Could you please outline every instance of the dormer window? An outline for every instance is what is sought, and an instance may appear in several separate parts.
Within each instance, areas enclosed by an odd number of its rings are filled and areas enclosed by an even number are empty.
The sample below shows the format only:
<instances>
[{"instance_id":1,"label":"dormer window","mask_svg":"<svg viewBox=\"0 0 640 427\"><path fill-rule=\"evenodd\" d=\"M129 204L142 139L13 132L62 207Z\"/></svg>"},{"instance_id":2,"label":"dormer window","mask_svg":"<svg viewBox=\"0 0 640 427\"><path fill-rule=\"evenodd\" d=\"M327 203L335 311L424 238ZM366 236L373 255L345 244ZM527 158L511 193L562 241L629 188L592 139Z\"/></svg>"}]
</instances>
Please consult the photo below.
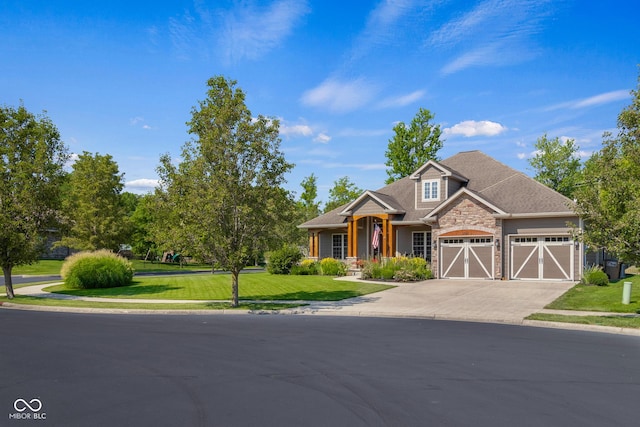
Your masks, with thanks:
<instances>
[{"instance_id":1,"label":"dormer window","mask_svg":"<svg viewBox=\"0 0 640 427\"><path fill-rule=\"evenodd\" d=\"M439 194L439 180L427 180L423 182L423 201L437 201L440 199Z\"/></svg>"}]
</instances>

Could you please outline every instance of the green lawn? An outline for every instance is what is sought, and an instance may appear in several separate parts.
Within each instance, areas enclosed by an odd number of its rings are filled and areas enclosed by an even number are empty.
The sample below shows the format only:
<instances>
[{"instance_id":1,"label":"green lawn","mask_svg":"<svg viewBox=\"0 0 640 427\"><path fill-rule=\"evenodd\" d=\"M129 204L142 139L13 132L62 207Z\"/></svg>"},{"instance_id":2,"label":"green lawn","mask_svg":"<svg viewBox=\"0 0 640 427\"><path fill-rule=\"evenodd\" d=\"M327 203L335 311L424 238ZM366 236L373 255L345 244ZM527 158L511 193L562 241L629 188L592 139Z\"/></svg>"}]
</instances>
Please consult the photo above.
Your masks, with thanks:
<instances>
[{"instance_id":1,"label":"green lawn","mask_svg":"<svg viewBox=\"0 0 640 427\"><path fill-rule=\"evenodd\" d=\"M636 313L640 308L640 275L635 275L609 284L608 286L593 286L577 285L545 308L551 309L574 310L597 311L627 313ZM630 304L626 305L622 304L623 282L627 281L632 282L632 291Z\"/></svg>"},{"instance_id":2,"label":"green lawn","mask_svg":"<svg viewBox=\"0 0 640 427\"><path fill-rule=\"evenodd\" d=\"M640 275L634 275L602 287L594 286L577 285L546 307L550 309L588 311L594 311L620 313L620 316L579 316L539 313L533 314L526 319L561 322L631 328L640 328L640 317L634 317L633 315L640 312ZM632 282L632 291L629 305L622 304L623 282Z\"/></svg>"},{"instance_id":3,"label":"green lawn","mask_svg":"<svg viewBox=\"0 0 640 427\"><path fill-rule=\"evenodd\" d=\"M240 274L239 291L239 298L245 300L296 300L319 301L335 301L380 291L392 287L383 284L347 281L338 281L326 276L291 276L273 275L266 273ZM104 289L84 290L67 289L63 285L53 286L45 290L66 294L82 296L96 296L110 298L201 300L229 300L231 296L231 276L227 274L214 275L204 274L202 275L188 275L135 278L132 285L124 287Z\"/></svg>"}]
</instances>

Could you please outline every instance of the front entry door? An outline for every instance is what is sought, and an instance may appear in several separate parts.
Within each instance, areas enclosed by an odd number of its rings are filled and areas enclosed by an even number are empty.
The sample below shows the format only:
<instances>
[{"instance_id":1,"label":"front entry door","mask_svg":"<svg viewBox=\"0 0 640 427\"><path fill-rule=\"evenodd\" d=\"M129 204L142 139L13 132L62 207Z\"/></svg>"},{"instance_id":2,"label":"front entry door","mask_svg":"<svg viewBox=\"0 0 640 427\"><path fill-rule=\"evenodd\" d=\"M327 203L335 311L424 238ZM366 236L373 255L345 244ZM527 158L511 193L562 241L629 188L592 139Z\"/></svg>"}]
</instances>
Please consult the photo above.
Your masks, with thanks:
<instances>
[{"instance_id":1,"label":"front entry door","mask_svg":"<svg viewBox=\"0 0 640 427\"><path fill-rule=\"evenodd\" d=\"M466 279L470 278L493 279L494 263L494 249L493 240L490 236L483 238L463 238L441 239L440 248L440 270L442 278L457 278Z\"/></svg>"}]
</instances>

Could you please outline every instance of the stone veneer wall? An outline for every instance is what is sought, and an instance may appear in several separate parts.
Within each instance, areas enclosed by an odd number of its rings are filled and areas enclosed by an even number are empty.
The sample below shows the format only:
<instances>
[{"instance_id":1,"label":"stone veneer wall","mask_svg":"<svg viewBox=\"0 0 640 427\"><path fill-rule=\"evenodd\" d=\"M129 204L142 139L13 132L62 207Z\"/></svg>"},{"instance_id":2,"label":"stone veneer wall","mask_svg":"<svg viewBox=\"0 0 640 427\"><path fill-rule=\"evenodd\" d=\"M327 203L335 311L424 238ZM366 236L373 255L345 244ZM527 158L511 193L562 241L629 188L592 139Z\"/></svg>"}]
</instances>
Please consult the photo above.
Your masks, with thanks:
<instances>
[{"instance_id":1,"label":"stone veneer wall","mask_svg":"<svg viewBox=\"0 0 640 427\"><path fill-rule=\"evenodd\" d=\"M500 238L500 246L495 248L494 254L495 258L495 264L494 278L500 279L503 276L502 271L502 256L504 244L502 237L502 220L493 217L493 210L481 205L474 199L466 195L464 195L438 214L438 221L432 225L433 238L433 242L437 242L440 235L448 232L462 230L474 230L493 234L494 241ZM439 267L439 248L432 252L432 265ZM436 267L438 279L441 272Z\"/></svg>"}]
</instances>

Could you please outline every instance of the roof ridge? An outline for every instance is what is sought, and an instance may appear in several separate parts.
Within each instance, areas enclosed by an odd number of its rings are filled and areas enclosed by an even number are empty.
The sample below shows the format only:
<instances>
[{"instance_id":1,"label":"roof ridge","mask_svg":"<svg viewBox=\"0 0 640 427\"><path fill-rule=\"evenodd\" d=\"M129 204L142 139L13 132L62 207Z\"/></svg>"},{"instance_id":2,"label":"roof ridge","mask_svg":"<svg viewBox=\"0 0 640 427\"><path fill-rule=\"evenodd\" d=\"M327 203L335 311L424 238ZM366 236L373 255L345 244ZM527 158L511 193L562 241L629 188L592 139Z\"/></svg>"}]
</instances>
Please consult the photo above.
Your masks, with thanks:
<instances>
[{"instance_id":1,"label":"roof ridge","mask_svg":"<svg viewBox=\"0 0 640 427\"><path fill-rule=\"evenodd\" d=\"M514 170L515 173L514 173L503 179L489 186L477 191L480 194L502 183L511 179L516 176L520 175L524 175L526 178L526 175L520 172Z\"/></svg>"}]
</instances>

